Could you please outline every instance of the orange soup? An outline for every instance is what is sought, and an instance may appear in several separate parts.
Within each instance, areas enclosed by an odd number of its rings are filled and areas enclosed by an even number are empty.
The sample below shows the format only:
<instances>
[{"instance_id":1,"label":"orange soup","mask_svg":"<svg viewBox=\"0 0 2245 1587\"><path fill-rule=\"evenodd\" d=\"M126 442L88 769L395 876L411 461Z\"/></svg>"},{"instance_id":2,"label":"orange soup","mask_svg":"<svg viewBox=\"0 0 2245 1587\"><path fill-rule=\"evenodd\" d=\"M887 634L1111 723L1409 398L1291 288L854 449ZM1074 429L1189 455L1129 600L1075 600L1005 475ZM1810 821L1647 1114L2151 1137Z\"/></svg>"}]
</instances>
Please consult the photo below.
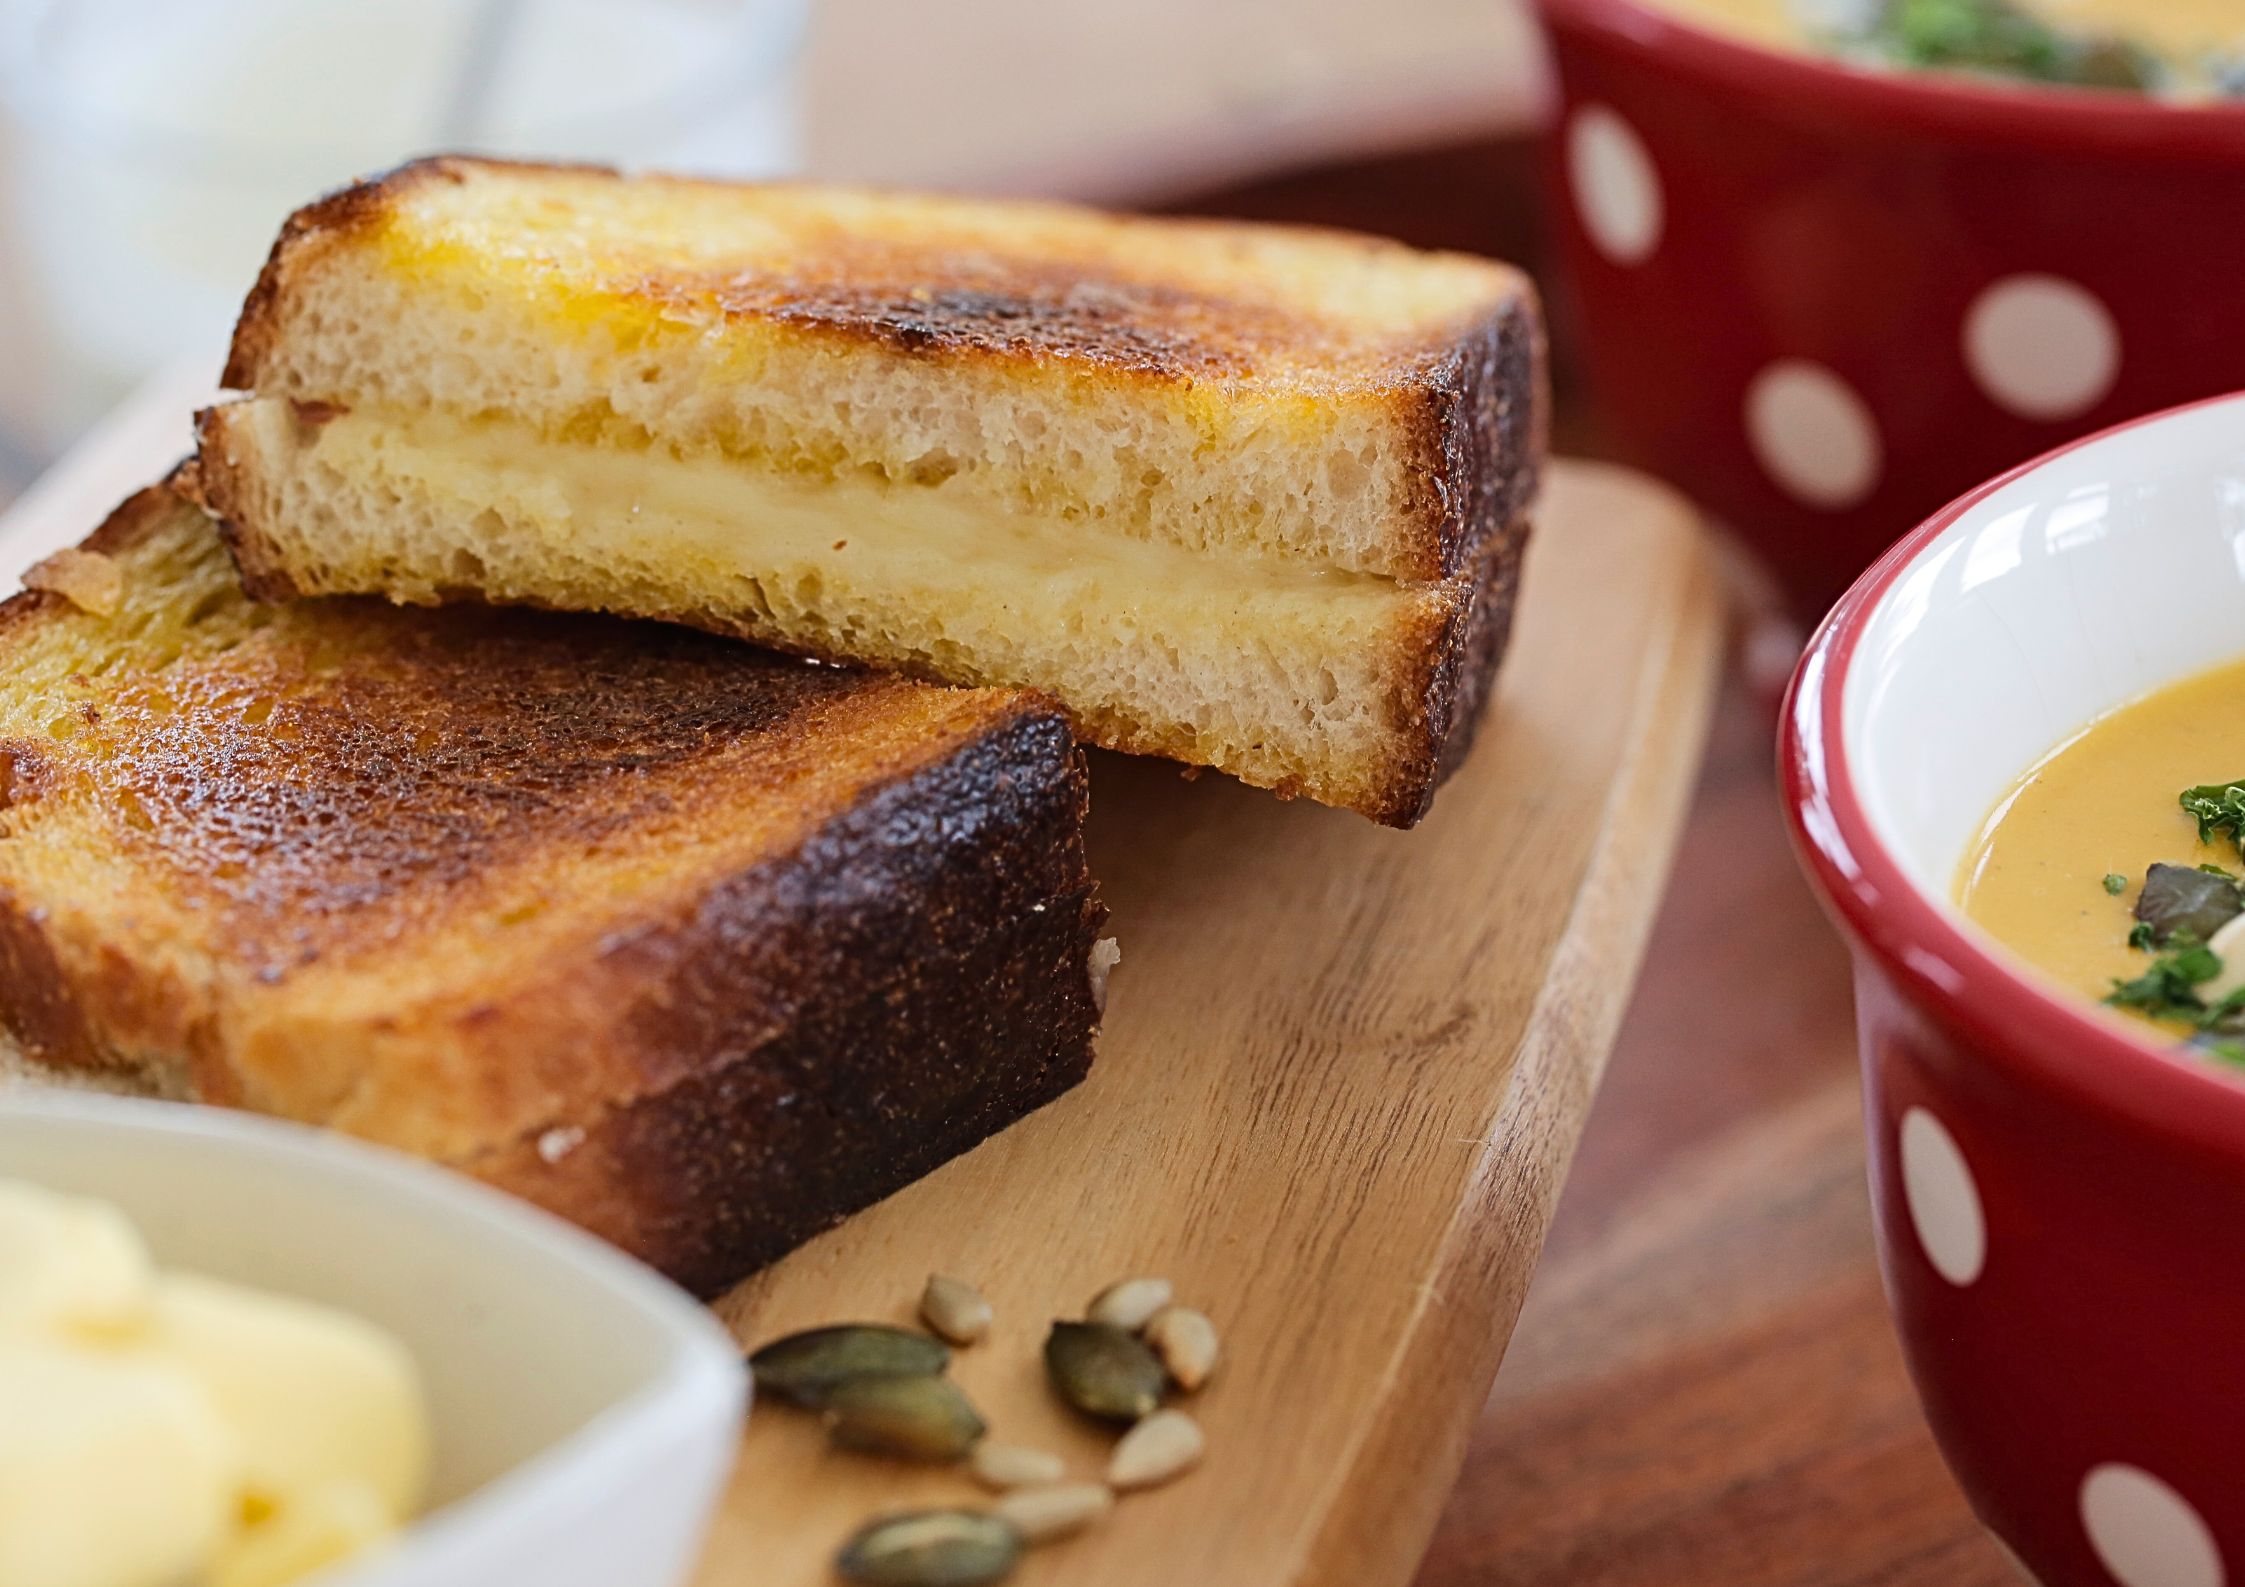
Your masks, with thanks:
<instances>
[{"instance_id":1,"label":"orange soup","mask_svg":"<svg viewBox=\"0 0 2245 1587\"><path fill-rule=\"evenodd\" d=\"M2245 744L2230 744L2214 725L2234 721L2245 696L2245 663L2239 661L2172 685L2109 713L2044 758L2000 801L1967 855L1957 886L1958 902L1974 921L2042 971L2083 994L2151 1020L2216 1056L2245 1062Z\"/></svg>"}]
</instances>

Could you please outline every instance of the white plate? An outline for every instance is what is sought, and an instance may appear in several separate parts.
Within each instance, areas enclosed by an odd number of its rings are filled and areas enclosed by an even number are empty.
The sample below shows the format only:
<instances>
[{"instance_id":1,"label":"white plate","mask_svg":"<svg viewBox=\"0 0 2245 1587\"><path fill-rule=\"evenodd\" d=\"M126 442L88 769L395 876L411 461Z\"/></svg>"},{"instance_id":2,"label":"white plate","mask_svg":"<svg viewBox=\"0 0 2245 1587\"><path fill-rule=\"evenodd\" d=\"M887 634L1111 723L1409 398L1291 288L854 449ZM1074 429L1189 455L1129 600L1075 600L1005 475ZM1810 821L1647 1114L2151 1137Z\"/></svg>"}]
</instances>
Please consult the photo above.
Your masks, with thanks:
<instances>
[{"instance_id":1,"label":"white plate","mask_svg":"<svg viewBox=\"0 0 2245 1587\"><path fill-rule=\"evenodd\" d=\"M708 1516L736 1450L748 1389L737 1347L707 1311L660 1277L572 1227L465 1178L347 1139L226 1110L104 1097L23 1097L0 1099L0 1174L118 1203L143 1232L160 1262L341 1307L395 1331L418 1357L430 1397L435 1446L430 1512L385 1553L319 1580L326 1587L664 1587L692 1568Z\"/></svg>"}]
</instances>

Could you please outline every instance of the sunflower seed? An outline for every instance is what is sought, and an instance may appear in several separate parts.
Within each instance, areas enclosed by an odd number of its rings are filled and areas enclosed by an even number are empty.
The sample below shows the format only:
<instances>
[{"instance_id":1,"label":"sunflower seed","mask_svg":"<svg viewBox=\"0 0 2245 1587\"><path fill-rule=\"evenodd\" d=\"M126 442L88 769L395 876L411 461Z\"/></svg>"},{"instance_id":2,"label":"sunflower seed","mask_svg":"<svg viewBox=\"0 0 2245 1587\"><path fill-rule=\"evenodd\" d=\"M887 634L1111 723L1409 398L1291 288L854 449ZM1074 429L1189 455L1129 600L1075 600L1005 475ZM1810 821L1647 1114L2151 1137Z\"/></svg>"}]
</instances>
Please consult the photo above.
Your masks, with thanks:
<instances>
[{"instance_id":1,"label":"sunflower seed","mask_svg":"<svg viewBox=\"0 0 2245 1587\"><path fill-rule=\"evenodd\" d=\"M835 1564L842 1577L863 1587L984 1587L1008 1577L1021 1556L1023 1537L1013 1524L996 1516L965 1510L934 1510L903 1514L873 1521L849 1538Z\"/></svg>"},{"instance_id":2,"label":"sunflower seed","mask_svg":"<svg viewBox=\"0 0 2245 1587\"><path fill-rule=\"evenodd\" d=\"M1198 1462L1206 1444L1198 1424L1185 1412L1165 1408L1146 1417L1124 1434L1113 1450L1107 1473L1108 1483L1119 1492L1159 1485L1174 1478Z\"/></svg>"},{"instance_id":3,"label":"sunflower seed","mask_svg":"<svg viewBox=\"0 0 2245 1587\"><path fill-rule=\"evenodd\" d=\"M1054 1324L1044 1347L1048 1375L1062 1398L1081 1412L1102 1419L1135 1421L1157 1409L1168 1378L1159 1360L1143 1342L1119 1327L1105 1323L1059 1321Z\"/></svg>"},{"instance_id":4,"label":"sunflower seed","mask_svg":"<svg viewBox=\"0 0 2245 1587\"><path fill-rule=\"evenodd\" d=\"M1072 1534L1103 1518L1114 1506L1112 1490L1099 1482L1074 1482L1017 1489L1002 1496L993 1506L994 1512L1015 1527L1025 1541L1032 1545Z\"/></svg>"},{"instance_id":5,"label":"sunflower seed","mask_svg":"<svg viewBox=\"0 0 2245 1587\"><path fill-rule=\"evenodd\" d=\"M959 1387L946 1378L934 1376L858 1378L838 1385L828 1393L823 1409L831 1439L840 1447L925 1461L949 1461L966 1457L987 1428Z\"/></svg>"},{"instance_id":6,"label":"sunflower seed","mask_svg":"<svg viewBox=\"0 0 2245 1587\"><path fill-rule=\"evenodd\" d=\"M1174 1293L1168 1280L1155 1278L1133 1278L1109 1286L1093 1299L1086 1313L1087 1320L1134 1332L1143 1327L1154 1314L1171 1302Z\"/></svg>"},{"instance_id":7,"label":"sunflower seed","mask_svg":"<svg viewBox=\"0 0 2245 1587\"><path fill-rule=\"evenodd\" d=\"M934 1332L952 1344L962 1346L974 1344L986 1337L993 1322L993 1311L988 1301L974 1286L943 1274L931 1274L924 1289L920 1304L920 1315Z\"/></svg>"},{"instance_id":8,"label":"sunflower seed","mask_svg":"<svg viewBox=\"0 0 2245 1587\"><path fill-rule=\"evenodd\" d=\"M1088 974L1095 1011L1103 1015L1107 1006L1109 981L1112 970L1119 964L1122 955L1117 938L1101 938L1093 945L1088 962Z\"/></svg>"},{"instance_id":9,"label":"sunflower seed","mask_svg":"<svg viewBox=\"0 0 2245 1587\"><path fill-rule=\"evenodd\" d=\"M757 1388L784 1401L813 1408L820 1407L839 1384L863 1378L889 1376L924 1376L942 1372L950 1353L940 1341L914 1331L874 1324L846 1324L816 1328L786 1336L763 1346L748 1358Z\"/></svg>"},{"instance_id":10,"label":"sunflower seed","mask_svg":"<svg viewBox=\"0 0 2245 1587\"><path fill-rule=\"evenodd\" d=\"M1059 1456L1035 1448L984 1441L975 1448L970 1462L973 1475L987 1487L998 1490L1057 1483L1065 1476L1065 1464Z\"/></svg>"},{"instance_id":11,"label":"sunflower seed","mask_svg":"<svg viewBox=\"0 0 2245 1587\"><path fill-rule=\"evenodd\" d=\"M1198 1390L1212 1374L1220 1353L1219 1337L1211 1320L1203 1313L1188 1307L1171 1305L1157 1312L1147 1323L1141 1336L1161 1361L1173 1383L1187 1395Z\"/></svg>"}]
</instances>

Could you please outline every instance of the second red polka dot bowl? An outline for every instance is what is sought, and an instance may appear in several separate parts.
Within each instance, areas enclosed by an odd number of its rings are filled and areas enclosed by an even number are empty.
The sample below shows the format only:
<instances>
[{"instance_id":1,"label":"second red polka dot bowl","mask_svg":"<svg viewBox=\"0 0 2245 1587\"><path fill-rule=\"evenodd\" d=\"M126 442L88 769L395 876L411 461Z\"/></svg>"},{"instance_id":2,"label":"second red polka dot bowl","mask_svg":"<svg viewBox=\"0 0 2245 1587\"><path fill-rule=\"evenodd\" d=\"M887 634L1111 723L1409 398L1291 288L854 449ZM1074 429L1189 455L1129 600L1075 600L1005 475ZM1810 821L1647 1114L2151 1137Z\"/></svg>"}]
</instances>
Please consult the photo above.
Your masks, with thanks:
<instances>
[{"instance_id":1,"label":"second red polka dot bowl","mask_svg":"<svg viewBox=\"0 0 2245 1587\"><path fill-rule=\"evenodd\" d=\"M1932 1430L1982 1521L2041 1587L2245 1587L2245 1349L2245 1073L2183 1050L2032 970L1969 924L1950 903L1960 865L1991 810L2027 769L2107 710L2245 651L2245 395L2197 404L2068 445L1949 505L1884 556L1837 604L1801 659L1780 729L1786 802L1804 868L1854 949L1874 1221L1888 1297ZM2208 752L2218 761L2238 737L2230 724L2209 724Z\"/></svg>"},{"instance_id":2,"label":"second red polka dot bowl","mask_svg":"<svg viewBox=\"0 0 2245 1587\"><path fill-rule=\"evenodd\" d=\"M1560 91L1546 165L1565 279L1557 283L1602 418L1623 455L1689 492L1759 552L1804 616L1817 614L1900 533L1969 486L2060 442L2128 418L2245 384L2245 105L2178 106L2126 95L2017 87L1956 76L1873 71L1809 54L1780 54L1683 25L1642 0L1541 0Z\"/></svg>"}]
</instances>

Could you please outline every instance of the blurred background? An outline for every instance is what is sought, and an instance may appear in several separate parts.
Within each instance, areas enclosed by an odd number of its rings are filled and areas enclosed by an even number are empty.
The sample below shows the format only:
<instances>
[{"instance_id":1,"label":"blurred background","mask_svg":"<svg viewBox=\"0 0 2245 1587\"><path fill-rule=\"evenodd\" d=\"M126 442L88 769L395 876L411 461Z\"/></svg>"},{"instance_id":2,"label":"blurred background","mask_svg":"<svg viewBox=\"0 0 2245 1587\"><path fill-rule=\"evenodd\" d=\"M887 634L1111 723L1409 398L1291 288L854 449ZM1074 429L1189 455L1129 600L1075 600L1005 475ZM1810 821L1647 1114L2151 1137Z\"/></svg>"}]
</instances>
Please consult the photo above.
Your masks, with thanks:
<instances>
[{"instance_id":1,"label":"blurred background","mask_svg":"<svg viewBox=\"0 0 2245 1587\"><path fill-rule=\"evenodd\" d=\"M1531 24L1508 0L1139 0L1117 7L1016 0L931 5L905 0L0 0L0 214L0 493L12 488L136 384L183 356L211 360L282 217L311 194L425 150L461 149L748 176L788 175L1152 203L1319 162L1404 150L1533 121L1542 79ZM1455 195L1461 206L1491 201L1487 190Z\"/></svg>"}]
</instances>

